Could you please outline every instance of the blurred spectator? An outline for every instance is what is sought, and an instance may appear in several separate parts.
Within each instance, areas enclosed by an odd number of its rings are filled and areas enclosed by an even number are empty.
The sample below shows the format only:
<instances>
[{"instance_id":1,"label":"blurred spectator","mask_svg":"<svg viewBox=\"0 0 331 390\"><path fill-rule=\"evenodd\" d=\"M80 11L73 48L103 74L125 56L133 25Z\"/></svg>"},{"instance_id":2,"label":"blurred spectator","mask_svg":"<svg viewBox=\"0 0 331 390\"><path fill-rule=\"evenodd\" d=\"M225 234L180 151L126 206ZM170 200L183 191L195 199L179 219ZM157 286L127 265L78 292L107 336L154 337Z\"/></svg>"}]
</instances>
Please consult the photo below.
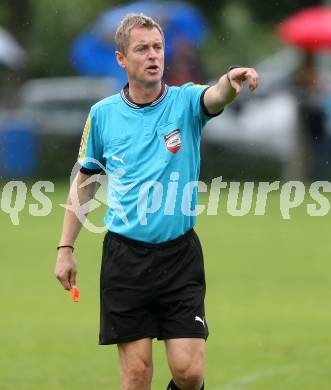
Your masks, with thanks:
<instances>
[{"instance_id":1,"label":"blurred spectator","mask_svg":"<svg viewBox=\"0 0 331 390\"><path fill-rule=\"evenodd\" d=\"M202 84L206 80L201 61L199 60L198 53L192 42L178 37L174 44L174 51L171 60L168 64L166 69L165 80L168 85L181 85L191 81L198 84Z\"/></svg>"},{"instance_id":2,"label":"blurred spectator","mask_svg":"<svg viewBox=\"0 0 331 390\"><path fill-rule=\"evenodd\" d=\"M324 103L325 95L319 76L314 63L314 57L310 54L306 54L303 63L294 76L294 92L297 98L299 114L299 121L301 141L301 146L300 157L302 169L302 178L305 180L311 180L319 178L323 169L322 164L326 164L323 160L324 150L324 144L326 141L326 115Z\"/></svg>"}]
</instances>

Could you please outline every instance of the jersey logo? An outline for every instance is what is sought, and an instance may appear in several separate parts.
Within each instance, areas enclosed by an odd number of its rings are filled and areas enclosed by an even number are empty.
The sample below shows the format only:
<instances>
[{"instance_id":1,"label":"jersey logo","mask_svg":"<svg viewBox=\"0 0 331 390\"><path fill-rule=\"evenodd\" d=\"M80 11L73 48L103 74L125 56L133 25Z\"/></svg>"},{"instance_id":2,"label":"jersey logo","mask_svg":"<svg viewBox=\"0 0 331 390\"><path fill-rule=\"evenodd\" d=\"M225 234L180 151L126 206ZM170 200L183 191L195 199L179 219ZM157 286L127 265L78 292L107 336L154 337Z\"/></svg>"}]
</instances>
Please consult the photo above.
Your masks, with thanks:
<instances>
[{"instance_id":1,"label":"jersey logo","mask_svg":"<svg viewBox=\"0 0 331 390\"><path fill-rule=\"evenodd\" d=\"M113 160L121 162L124 166L125 163L123 159L124 155L123 154L122 158L114 155L112 156L112 160Z\"/></svg>"},{"instance_id":2,"label":"jersey logo","mask_svg":"<svg viewBox=\"0 0 331 390\"><path fill-rule=\"evenodd\" d=\"M174 130L170 133L164 136L164 138L166 145L167 149L174 154L178 152L181 147L181 142L180 131L181 130L177 129L175 130Z\"/></svg>"}]
</instances>

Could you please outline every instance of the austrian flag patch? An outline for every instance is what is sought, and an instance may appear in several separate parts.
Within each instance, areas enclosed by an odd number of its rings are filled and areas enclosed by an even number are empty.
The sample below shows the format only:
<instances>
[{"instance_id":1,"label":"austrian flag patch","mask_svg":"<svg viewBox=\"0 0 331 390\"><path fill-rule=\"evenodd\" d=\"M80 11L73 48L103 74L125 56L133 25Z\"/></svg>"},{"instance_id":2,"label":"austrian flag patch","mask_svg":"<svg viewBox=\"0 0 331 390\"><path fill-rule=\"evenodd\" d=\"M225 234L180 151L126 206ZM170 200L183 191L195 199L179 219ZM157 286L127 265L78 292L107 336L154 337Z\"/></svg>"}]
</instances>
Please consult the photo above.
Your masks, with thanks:
<instances>
[{"instance_id":1,"label":"austrian flag patch","mask_svg":"<svg viewBox=\"0 0 331 390\"><path fill-rule=\"evenodd\" d=\"M177 129L175 130L174 130L170 133L164 136L164 138L166 145L167 149L174 154L178 152L181 147L181 142L180 131L181 130Z\"/></svg>"}]
</instances>

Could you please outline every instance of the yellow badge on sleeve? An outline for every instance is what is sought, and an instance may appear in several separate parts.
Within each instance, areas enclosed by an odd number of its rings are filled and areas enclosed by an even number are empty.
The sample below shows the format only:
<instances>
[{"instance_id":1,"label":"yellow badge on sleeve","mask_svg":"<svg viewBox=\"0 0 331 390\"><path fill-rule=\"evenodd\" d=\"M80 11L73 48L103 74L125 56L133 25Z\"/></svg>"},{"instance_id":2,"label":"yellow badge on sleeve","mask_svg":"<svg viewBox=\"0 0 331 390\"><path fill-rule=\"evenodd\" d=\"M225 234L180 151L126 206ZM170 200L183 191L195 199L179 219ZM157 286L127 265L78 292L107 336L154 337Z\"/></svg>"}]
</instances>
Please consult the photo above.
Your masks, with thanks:
<instances>
[{"instance_id":1,"label":"yellow badge on sleeve","mask_svg":"<svg viewBox=\"0 0 331 390\"><path fill-rule=\"evenodd\" d=\"M204 88L204 89L209 87L209 85L196 84L193 86L200 88Z\"/></svg>"},{"instance_id":2,"label":"yellow badge on sleeve","mask_svg":"<svg viewBox=\"0 0 331 390\"><path fill-rule=\"evenodd\" d=\"M88 117L86 121L83 133L81 140L78 157L78 161L81 162L83 162L86 154L87 144L91 126L91 119L89 114Z\"/></svg>"}]
</instances>

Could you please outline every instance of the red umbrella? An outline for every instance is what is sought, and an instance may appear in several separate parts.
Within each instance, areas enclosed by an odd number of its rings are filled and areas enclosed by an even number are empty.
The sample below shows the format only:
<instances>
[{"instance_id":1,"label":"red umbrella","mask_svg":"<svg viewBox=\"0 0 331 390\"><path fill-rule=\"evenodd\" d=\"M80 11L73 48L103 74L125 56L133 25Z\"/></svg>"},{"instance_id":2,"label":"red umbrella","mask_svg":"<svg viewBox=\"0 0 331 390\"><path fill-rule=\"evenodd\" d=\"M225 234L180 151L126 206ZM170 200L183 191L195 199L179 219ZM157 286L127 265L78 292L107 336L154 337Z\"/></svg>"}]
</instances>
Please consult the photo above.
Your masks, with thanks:
<instances>
[{"instance_id":1,"label":"red umbrella","mask_svg":"<svg viewBox=\"0 0 331 390\"><path fill-rule=\"evenodd\" d=\"M306 8L294 14L281 23L278 28L278 33L281 39L285 42L299 47L307 52L314 52L324 50L331 50L331 7L319 6L321 7L312 7Z\"/></svg>"}]
</instances>

